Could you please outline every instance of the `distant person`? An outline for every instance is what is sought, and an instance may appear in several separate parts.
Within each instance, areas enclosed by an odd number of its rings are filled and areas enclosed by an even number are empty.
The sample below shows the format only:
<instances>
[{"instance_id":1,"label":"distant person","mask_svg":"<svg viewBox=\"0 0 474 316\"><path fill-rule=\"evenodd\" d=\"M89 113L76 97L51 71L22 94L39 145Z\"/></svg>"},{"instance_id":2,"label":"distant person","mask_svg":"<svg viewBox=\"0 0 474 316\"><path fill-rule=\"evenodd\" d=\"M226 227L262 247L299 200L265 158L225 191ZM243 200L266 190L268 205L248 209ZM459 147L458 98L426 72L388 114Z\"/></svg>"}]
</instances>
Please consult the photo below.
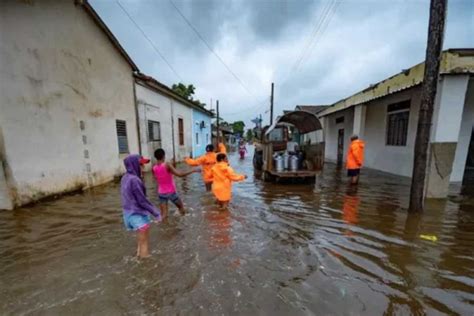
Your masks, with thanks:
<instances>
[{"instance_id":1,"label":"distant person","mask_svg":"<svg viewBox=\"0 0 474 316\"><path fill-rule=\"evenodd\" d=\"M122 202L124 223L127 230L137 231L137 256L141 258L149 257L149 239L150 215L154 216L157 222L161 221L161 215L159 210L150 202L146 196L146 192L144 184L141 177L140 155L131 155L124 159L124 164L126 169L126 173L121 180L121 198Z\"/></svg>"},{"instance_id":2,"label":"distant person","mask_svg":"<svg viewBox=\"0 0 474 316\"><path fill-rule=\"evenodd\" d=\"M298 144L296 142L295 143L291 137L290 137L287 142L287 152L291 154L296 153L298 149Z\"/></svg>"},{"instance_id":3,"label":"distant person","mask_svg":"<svg viewBox=\"0 0 474 316\"><path fill-rule=\"evenodd\" d=\"M218 145L217 151L218 153L222 153L226 154L227 152L227 150L225 144L221 142L219 142Z\"/></svg>"},{"instance_id":4,"label":"distant person","mask_svg":"<svg viewBox=\"0 0 474 316\"><path fill-rule=\"evenodd\" d=\"M207 191L211 191L212 185L212 168L216 163L216 154L214 151L214 145L210 144L206 146L206 154L196 159L186 158L185 161L188 165L193 166L202 166L202 177Z\"/></svg>"},{"instance_id":5,"label":"distant person","mask_svg":"<svg viewBox=\"0 0 474 316\"><path fill-rule=\"evenodd\" d=\"M240 159L244 159L245 157L245 153L247 153L247 149L244 142L245 141L241 141L239 145L239 151Z\"/></svg>"},{"instance_id":6,"label":"distant person","mask_svg":"<svg viewBox=\"0 0 474 316\"><path fill-rule=\"evenodd\" d=\"M351 143L348 150L346 167L348 171L348 176L351 177L351 184L358 184L359 178L360 170L363 164L364 154L364 149L365 145L363 141L359 139L357 135L353 135L351 138Z\"/></svg>"},{"instance_id":7,"label":"distant person","mask_svg":"<svg viewBox=\"0 0 474 316\"><path fill-rule=\"evenodd\" d=\"M236 174L233 169L229 166L226 154L220 153L217 156L217 163L212 169L213 184L212 185L212 191L217 200L218 204L223 207L226 207L231 199L232 182L242 181L248 177L243 175Z\"/></svg>"},{"instance_id":8,"label":"distant person","mask_svg":"<svg viewBox=\"0 0 474 316\"><path fill-rule=\"evenodd\" d=\"M175 169L171 163L165 162L165 151L160 148L153 153L157 161L152 170L157 183L158 189L157 188L160 205L160 209L162 214L163 220L166 220L168 216L168 201L173 202L178 209L181 215L185 214L184 206L177 193L173 175L180 177L185 177L196 172L200 172L200 169L192 169L188 171L179 171Z\"/></svg>"}]
</instances>

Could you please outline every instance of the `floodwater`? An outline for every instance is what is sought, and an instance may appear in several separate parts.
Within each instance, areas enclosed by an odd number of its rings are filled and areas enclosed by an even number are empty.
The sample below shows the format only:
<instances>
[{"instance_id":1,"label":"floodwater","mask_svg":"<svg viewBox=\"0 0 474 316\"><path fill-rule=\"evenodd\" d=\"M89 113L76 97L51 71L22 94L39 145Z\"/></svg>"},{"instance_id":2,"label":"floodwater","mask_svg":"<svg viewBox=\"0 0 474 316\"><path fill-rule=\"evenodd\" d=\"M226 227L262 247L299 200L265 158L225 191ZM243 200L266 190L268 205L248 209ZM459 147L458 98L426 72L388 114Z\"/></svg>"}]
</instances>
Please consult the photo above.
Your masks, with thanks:
<instances>
[{"instance_id":1,"label":"floodwater","mask_svg":"<svg viewBox=\"0 0 474 316\"><path fill-rule=\"evenodd\" d=\"M189 210L186 216L173 215L169 223L153 226L151 233L152 258L140 261L135 258L135 236L122 228L118 184L110 184L83 194L67 196L10 212L0 212L0 315L141 315L145 314L188 315L240 314L245 315L394 315L425 314L472 315L474 310L474 199L453 192L447 200L430 202L424 215L407 215L409 180L364 169L358 189L348 186L343 172L328 164L316 185L266 184L254 178L250 157L240 162L235 155L230 160L236 171L248 174L249 180L234 185L234 197L229 212L218 212L210 194L206 193L197 173L178 183L178 190ZM153 196L153 183L148 175L149 194Z\"/></svg>"}]
</instances>

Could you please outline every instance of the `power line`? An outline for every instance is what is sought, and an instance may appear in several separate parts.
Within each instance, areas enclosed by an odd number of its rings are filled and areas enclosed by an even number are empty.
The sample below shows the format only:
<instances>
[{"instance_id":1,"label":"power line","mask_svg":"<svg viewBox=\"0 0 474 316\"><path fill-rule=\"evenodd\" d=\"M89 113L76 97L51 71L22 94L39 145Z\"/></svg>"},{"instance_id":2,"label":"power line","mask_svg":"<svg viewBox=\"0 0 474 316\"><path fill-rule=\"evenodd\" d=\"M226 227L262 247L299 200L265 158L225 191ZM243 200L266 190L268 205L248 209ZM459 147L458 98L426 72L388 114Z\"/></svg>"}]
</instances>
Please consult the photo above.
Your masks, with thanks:
<instances>
[{"instance_id":1,"label":"power line","mask_svg":"<svg viewBox=\"0 0 474 316\"><path fill-rule=\"evenodd\" d=\"M185 16L179 9L172 0L168 0L174 8L175 8L178 13L201 40L206 46L215 56L220 62L227 70L239 83L248 94L254 97L255 97L253 94L246 86L242 81L231 69L223 60L212 48L209 44L194 26Z\"/></svg>"},{"instance_id":2,"label":"power line","mask_svg":"<svg viewBox=\"0 0 474 316\"><path fill-rule=\"evenodd\" d=\"M161 58L173 72L180 80L180 81L184 81L181 77L177 72L172 66L170 63L160 51L153 42L146 34L144 31L133 18L128 12L122 5L119 0L116 0L116 2L123 11L142 34L147 40L158 54Z\"/></svg>"}]
</instances>

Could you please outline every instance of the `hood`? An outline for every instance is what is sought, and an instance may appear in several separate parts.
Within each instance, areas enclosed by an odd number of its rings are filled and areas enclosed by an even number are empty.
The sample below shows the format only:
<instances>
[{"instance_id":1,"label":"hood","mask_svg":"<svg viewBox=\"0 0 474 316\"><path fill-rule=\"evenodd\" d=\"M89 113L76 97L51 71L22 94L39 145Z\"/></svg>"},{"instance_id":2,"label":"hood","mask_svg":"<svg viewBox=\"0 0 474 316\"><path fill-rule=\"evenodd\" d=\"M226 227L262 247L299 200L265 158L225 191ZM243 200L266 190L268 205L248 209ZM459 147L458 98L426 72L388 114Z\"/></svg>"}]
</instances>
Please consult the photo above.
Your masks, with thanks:
<instances>
[{"instance_id":1,"label":"hood","mask_svg":"<svg viewBox=\"0 0 474 316\"><path fill-rule=\"evenodd\" d=\"M140 177L141 174L140 163L141 156L139 155L130 155L124 159L124 163L127 173L135 175L139 177Z\"/></svg>"},{"instance_id":2,"label":"hood","mask_svg":"<svg viewBox=\"0 0 474 316\"><path fill-rule=\"evenodd\" d=\"M365 147L365 143L362 140L358 139L351 142L353 143L351 145L359 146L358 147L363 149Z\"/></svg>"}]
</instances>

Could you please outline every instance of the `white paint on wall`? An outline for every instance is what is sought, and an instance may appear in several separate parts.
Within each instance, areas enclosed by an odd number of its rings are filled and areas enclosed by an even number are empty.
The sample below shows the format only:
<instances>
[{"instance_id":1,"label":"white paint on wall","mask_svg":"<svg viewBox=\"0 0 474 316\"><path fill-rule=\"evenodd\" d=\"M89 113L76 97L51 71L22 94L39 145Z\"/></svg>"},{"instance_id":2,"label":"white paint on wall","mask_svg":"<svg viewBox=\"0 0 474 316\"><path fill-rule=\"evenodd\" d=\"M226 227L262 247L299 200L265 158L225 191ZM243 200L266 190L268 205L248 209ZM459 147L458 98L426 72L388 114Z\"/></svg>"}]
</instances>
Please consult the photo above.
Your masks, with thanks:
<instances>
[{"instance_id":1,"label":"white paint on wall","mask_svg":"<svg viewBox=\"0 0 474 316\"><path fill-rule=\"evenodd\" d=\"M103 32L81 6L77 6L71 1L42 1L30 6L27 2L11 1L7 2L1 1L0 6L0 28L2 32L0 39L0 122L4 136L5 157L11 172L10 182L16 184L16 206L48 195L105 183L123 172L123 155L119 154L115 123L117 119L126 121L130 152L138 153L138 142L134 103L132 69ZM80 129L82 120L84 129Z\"/></svg>"},{"instance_id":2,"label":"white paint on wall","mask_svg":"<svg viewBox=\"0 0 474 316\"><path fill-rule=\"evenodd\" d=\"M177 101L171 99L173 109L174 123L175 142L176 144L175 148L176 156L176 160L179 162L184 160L184 158L192 156L192 133L193 131L192 126L193 122L192 117L192 109L182 104ZM179 126L178 119L183 119L184 127L184 145L179 144ZM171 158L171 156L168 157Z\"/></svg>"},{"instance_id":3,"label":"white paint on wall","mask_svg":"<svg viewBox=\"0 0 474 316\"><path fill-rule=\"evenodd\" d=\"M358 105L354 107L354 121L353 134L357 135L361 138L364 138L365 123L366 115L366 105L362 104L363 105Z\"/></svg>"},{"instance_id":4,"label":"white paint on wall","mask_svg":"<svg viewBox=\"0 0 474 316\"><path fill-rule=\"evenodd\" d=\"M455 158L451 175L450 182L459 182L463 180L463 178L468 152L471 139L471 135L474 124L474 79L471 78L468 84L462 117L462 121L457 145L456 149Z\"/></svg>"},{"instance_id":5,"label":"white paint on wall","mask_svg":"<svg viewBox=\"0 0 474 316\"><path fill-rule=\"evenodd\" d=\"M353 132L354 112L354 108L350 108L343 111L337 112L324 117L325 135L325 160L332 162L337 162L337 149L338 133L339 129L344 129L344 146L343 150L344 156L344 161L346 160L347 150L350 143L350 138ZM336 119L344 116L344 123L336 123Z\"/></svg>"}]
</instances>

